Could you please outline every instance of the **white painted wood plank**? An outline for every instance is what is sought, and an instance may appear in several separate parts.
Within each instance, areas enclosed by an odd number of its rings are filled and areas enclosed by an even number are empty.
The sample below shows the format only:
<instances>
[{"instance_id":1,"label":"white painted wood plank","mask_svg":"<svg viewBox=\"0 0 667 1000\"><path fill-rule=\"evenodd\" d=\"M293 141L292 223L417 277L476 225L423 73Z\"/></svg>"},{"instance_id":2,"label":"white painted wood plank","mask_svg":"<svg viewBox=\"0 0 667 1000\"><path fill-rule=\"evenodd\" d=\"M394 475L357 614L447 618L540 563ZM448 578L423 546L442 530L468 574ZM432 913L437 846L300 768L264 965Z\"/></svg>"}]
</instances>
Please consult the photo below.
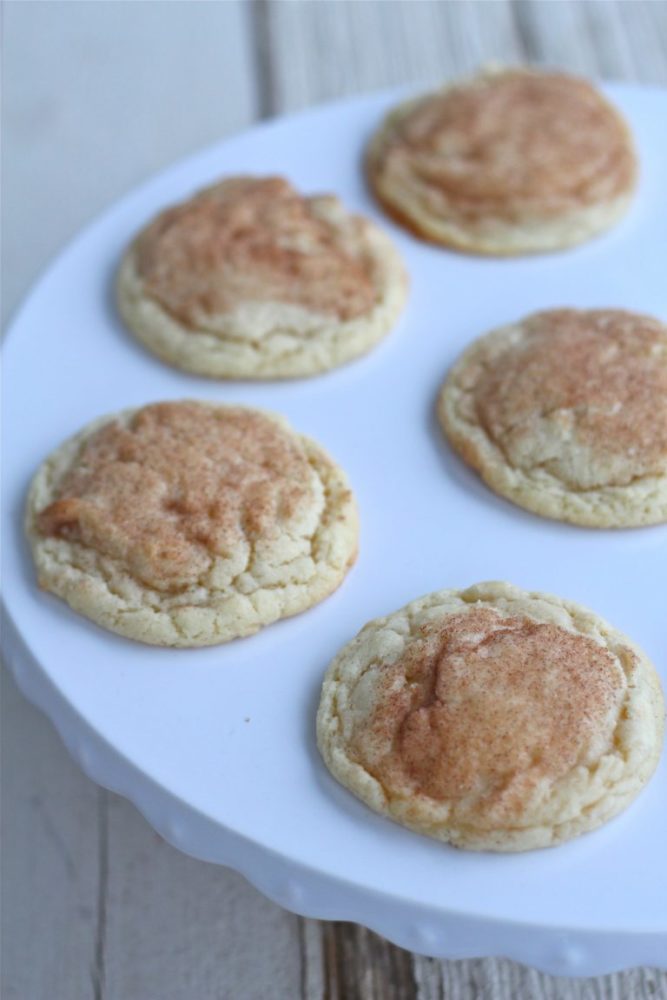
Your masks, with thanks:
<instances>
[{"instance_id":1,"label":"white painted wood plank","mask_svg":"<svg viewBox=\"0 0 667 1000\"><path fill-rule=\"evenodd\" d=\"M454 3L365 0L349 3L325 0L315 3L272 3L265 11L268 18L273 72L270 82L274 113L280 113L331 98L400 83L433 83L473 70L483 63L499 58L512 63L520 57L520 45L511 4L503 0L480 4L473 1Z\"/></svg>"},{"instance_id":2,"label":"white painted wood plank","mask_svg":"<svg viewBox=\"0 0 667 1000\"><path fill-rule=\"evenodd\" d=\"M4 237L3 314L6 318L45 264L84 223L133 185L170 162L248 124L256 115L253 53L249 43L247 9L243 2L192 4L188 2L156 3L55 3L12 3L4 5L3 82L3 233Z\"/></svg>"},{"instance_id":3,"label":"white painted wood plank","mask_svg":"<svg viewBox=\"0 0 667 1000\"><path fill-rule=\"evenodd\" d=\"M264 14L269 23L272 75L270 86L273 113L281 113L335 97L404 82L434 83L473 70L489 60L510 63L528 61L543 63L594 76L659 83L667 79L667 5L661 0L506 0L461 0L457 2L361 0L347 3L325 0L314 3L270 3Z\"/></svg>"},{"instance_id":4,"label":"white painted wood plank","mask_svg":"<svg viewBox=\"0 0 667 1000\"><path fill-rule=\"evenodd\" d=\"M667 3L663 0L643 0L637 3L630 0L621 0L616 3L620 16L621 28L632 57L634 68L633 78L643 83L667 85Z\"/></svg>"},{"instance_id":5,"label":"white painted wood plank","mask_svg":"<svg viewBox=\"0 0 667 1000\"><path fill-rule=\"evenodd\" d=\"M517 27L526 56L530 61L542 63L585 75L599 75L598 50L595 39L590 31L586 16L586 4L578 0L543 0L543 2L517 2L513 4Z\"/></svg>"},{"instance_id":6,"label":"white painted wood plank","mask_svg":"<svg viewBox=\"0 0 667 1000\"><path fill-rule=\"evenodd\" d=\"M130 804L114 795L109 797L108 838L108 891L106 895L104 1000L237 1000L263 1000L267 997L296 998L300 995L301 967L298 940L298 918L267 901L233 871L192 860L169 846L153 832Z\"/></svg>"},{"instance_id":7,"label":"white painted wood plank","mask_svg":"<svg viewBox=\"0 0 667 1000\"><path fill-rule=\"evenodd\" d=\"M98 791L69 758L54 730L22 697L6 671L2 670L1 724L2 732L2 950L0 995L6 1000L40 1000L45 997L61 1000L89 1000L95 995L93 986L99 862L98 845Z\"/></svg>"},{"instance_id":8,"label":"white painted wood plank","mask_svg":"<svg viewBox=\"0 0 667 1000\"><path fill-rule=\"evenodd\" d=\"M526 53L530 60L561 67L579 73L611 79L624 79L650 83L663 83L667 78L667 5L661 0L530 0L515 0L514 7L517 25Z\"/></svg>"}]
</instances>

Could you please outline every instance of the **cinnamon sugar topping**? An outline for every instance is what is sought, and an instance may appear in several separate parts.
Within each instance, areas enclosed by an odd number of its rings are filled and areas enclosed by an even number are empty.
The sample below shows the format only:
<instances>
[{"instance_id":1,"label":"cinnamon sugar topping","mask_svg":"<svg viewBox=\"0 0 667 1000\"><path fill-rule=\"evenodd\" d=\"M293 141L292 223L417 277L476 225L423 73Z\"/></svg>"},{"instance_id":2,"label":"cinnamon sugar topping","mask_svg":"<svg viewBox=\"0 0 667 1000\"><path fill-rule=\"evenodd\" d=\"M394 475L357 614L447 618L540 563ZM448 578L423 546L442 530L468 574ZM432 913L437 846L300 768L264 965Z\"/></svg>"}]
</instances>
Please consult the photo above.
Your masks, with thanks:
<instances>
[{"instance_id":1,"label":"cinnamon sugar topping","mask_svg":"<svg viewBox=\"0 0 667 1000\"><path fill-rule=\"evenodd\" d=\"M231 407L211 407L190 401L146 406L125 422L116 420L104 426L85 441L77 460L59 483L58 498L38 515L38 529L41 534L79 542L119 561L136 578L161 591L171 592L195 585L210 570L215 557L232 557L239 546L249 552L281 533L299 535L294 521L311 508L320 509L319 483L296 436L286 433L275 421L258 412Z\"/></svg>"},{"instance_id":2,"label":"cinnamon sugar topping","mask_svg":"<svg viewBox=\"0 0 667 1000\"><path fill-rule=\"evenodd\" d=\"M500 354L487 357L482 366L474 366L466 377L478 421L514 467L525 469L540 466L574 489L588 489L605 485L625 485L638 478L667 473L667 330L657 320L614 310L583 311L557 310L532 315L523 326L523 335Z\"/></svg>"},{"instance_id":3,"label":"cinnamon sugar topping","mask_svg":"<svg viewBox=\"0 0 667 1000\"><path fill-rule=\"evenodd\" d=\"M205 327L208 320L248 303L287 303L347 321L370 310L378 295L372 280L371 265L359 249L358 236L365 223L359 218L342 216L336 198L303 198L286 180L276 177L262 179L244 177L229 179L162 213L140 236L136 245L136 264L147 293L184 324L193 327Z\"/></svg>"},{"instance_id":4,"label":"cinnamon sugar topping","mask_svg":"<svg viewBox=\"0 0 667 1000\"><path fill-rule=\"evenodd\" d=\"M450 804L462 823L469 812L476 814L475 824L511 823L521 815L528 801L579 765L589 766L610 746L626 684L624 674L613 656L593 640L549 623L539 623L523 617L504 617L486 607L448 616L440 625L423 629L398 663L378 671L373 711L354 735L351 751L386 789L410 786L414 792Z\"/></svg>"}]
</instances>

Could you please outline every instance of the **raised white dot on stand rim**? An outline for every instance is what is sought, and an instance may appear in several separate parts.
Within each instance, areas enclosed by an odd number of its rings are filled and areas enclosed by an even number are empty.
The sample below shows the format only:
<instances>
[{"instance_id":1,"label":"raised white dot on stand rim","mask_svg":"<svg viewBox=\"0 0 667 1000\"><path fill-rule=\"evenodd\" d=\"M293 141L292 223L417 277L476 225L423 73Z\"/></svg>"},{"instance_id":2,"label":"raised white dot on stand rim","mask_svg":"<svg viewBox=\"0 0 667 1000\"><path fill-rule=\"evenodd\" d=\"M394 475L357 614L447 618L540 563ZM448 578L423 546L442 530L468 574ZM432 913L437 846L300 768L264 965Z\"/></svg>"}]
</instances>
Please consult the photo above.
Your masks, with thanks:
<instances>
[{"instance_id":1,"label":"raised white dot on stand rim","mask_svg":"<svg viewBox=\"0 0 667 1000\"><path fill-rule=\"evenodd\" d=\"M302 903L305 895L302 886L292 880L288 880L282 887L280 894L280 898L284 899L287 905L297 907Z\"/></svg>"},{"instance_id":2,"label":"raised white dot on stand rim","mask_svg":"<svg viewBox=\"0 0 667 1000\"><path fill-rule=\"evenodd\" d=\"M181 820L175 817L171 817L167 819L165 827L167 839L172 842L181 843L184 837L184 826Z\"/></svg>"},{"instance_id":3,"label":"raised white dot on stand rim","mask_svg":"<svg viewBox=\"0 0 667 1000\"><path fill-rule=\"evenodd\" d=\"M415 949L421 949L430 954L434 952L439 941L440 937L435 930L424 925L412 925L410 929L410 939L415 942Z\"/></svg>"},{"instance_id":4,"label":"raised white dot on stand rim","mask_svg":"<svg viewBox=\"0 0 667 1000\"><path fill-rule=\"evenodd\" d=\"M563 944L560 950L560 961L567 969L574 969L579 967L583 964L585 957L585 952L579 945L571 943Z\"/></svg>"},{"instance_id":5,"label":"raised white dot on stand rim","mask_svg":"<svg viewBox=\"0 0 667 1000\"><path fill-rule=\"evenodd\" d=\"M91 745L85 740L80 740L75 747L75 755L83 770L90 776L95 762L95 754Z\"/></svg>"}]
</instances>

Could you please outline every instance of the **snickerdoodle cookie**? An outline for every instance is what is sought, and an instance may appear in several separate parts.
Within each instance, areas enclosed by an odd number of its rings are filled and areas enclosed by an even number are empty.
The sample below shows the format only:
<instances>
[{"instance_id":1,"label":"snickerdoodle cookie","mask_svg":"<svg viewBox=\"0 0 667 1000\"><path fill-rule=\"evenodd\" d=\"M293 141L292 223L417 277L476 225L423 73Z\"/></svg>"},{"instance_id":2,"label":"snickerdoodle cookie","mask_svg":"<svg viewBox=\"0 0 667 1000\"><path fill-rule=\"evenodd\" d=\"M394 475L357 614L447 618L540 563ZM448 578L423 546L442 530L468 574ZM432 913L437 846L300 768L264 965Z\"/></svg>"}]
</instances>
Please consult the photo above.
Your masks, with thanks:
<instances>
[{"instance_id":1,"label":"snickerdoodle cookie","mask_svg":"<svg viewBox=\"0 0 667 1000\"><path fill-rule=\"evenodd\" d=\"M667 326L653 318L619 310L560 309L537 313L478 339L465 351L446 378L438 403L439 420L453 445L491 488L519 505L544 516L593 527L631 527L667 521Z\"/></svg>"},{"instance_id":2,"label":"snickerdoodle cookie","mask_svg":"<svg viewBox=\"0 0 667 1000\"><path fill-rule=\"evenodd\" d=\"M404 305L408 281L400 258L386 234L368 219L349 214L335 196L304 197L282 178L236 177L225 180L160 214L135 239L122 261L118 282L118 306L127 325L148 348L164 360L186 371L221 378L278 378L309 375L331 369L366 352L390 330Z\"/></svg>"},{"instance_id":3,"label":"snickerdoodle cookie","mask_svg":"<svg viewBox=\"0 0 667 1000\"><path fill-rule=\"evenodd\" d=\"M372 621L340 652L326 673L317 722L319 748L331 773L371 808L419 832L464 848L515 851L551 846L598 827L627 806L650 778L660 755L664 726L664 702L656 671L641 650L591 611L553 596L527 592L506 583L483 583L463 591L445 590L421 598L385 618Z\"/></svg>"},{"instance_id":4,"label":"snickerdoodle cookie","mask_svg":"<svg viewBox=\"0 0 667 1000\"><path fill-rule=\"evenodd\" d=\"M617 110L587 81L556 72L530 69L492 70L408 102L392 111L370 144L366 163L371 186L387 210L419 235L445 245L480 254L511 255L554 250L577 244L612 226L627 209L636 183L637 164L629 129Z\"/></svg>"},{"instance_id":5,"label":"snickerdoodle cookie","mask_svg":"<svg viewBox=\"0 0 667 1000\"><path fill-rule=\"evenodd\" d=\"M59 447L41 466L30 488L26 524L41 586L65 599L75 610L108 629L143 642L167 646L197 646L220 643L256 632L260 627L303 610L325 598L340 584L357 555L357 517L355 503L345 476L318 444L290 429L284 418L250 409L191 401L158 403L99 419Z\"/></svg>"}]
</instances>

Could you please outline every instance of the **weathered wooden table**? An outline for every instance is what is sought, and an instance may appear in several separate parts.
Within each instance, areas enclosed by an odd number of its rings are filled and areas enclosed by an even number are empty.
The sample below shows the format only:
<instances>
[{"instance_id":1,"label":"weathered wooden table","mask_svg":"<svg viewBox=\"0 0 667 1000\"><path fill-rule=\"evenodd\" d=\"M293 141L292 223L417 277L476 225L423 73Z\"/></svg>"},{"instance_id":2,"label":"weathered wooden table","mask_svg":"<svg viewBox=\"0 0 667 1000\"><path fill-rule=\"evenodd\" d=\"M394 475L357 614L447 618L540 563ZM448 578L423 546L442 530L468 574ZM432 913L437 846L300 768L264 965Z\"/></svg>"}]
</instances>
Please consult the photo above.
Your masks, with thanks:
<instances>
[{"instance_id":1,"label":"weathered wooden table","mask_svg":"<svg viewBox=\"0 0 667 1000\"><path fill-rule=\"evenodd\" d=\"M20 3L5 3L3 199L4 224L3 313L7 316L50 257L73 232L131 185L180 156L257 120L330 98L407 81L435 82L492 60L545 62L601 77L667 84L667 4L658 0L549 0L429 2L272 2ZM127 802L94 786L74 766L48 723L19 696L11 680L4 674L2 703L4 828L2 997L6 1000L312 1000L547 998L667 998L667 974L642 969L596 980L560 981L502 960L439 962L410 955L357 926L299 919L263 899L235 873L188 859L162 842Z\"/></svg>"}]
</instances>

